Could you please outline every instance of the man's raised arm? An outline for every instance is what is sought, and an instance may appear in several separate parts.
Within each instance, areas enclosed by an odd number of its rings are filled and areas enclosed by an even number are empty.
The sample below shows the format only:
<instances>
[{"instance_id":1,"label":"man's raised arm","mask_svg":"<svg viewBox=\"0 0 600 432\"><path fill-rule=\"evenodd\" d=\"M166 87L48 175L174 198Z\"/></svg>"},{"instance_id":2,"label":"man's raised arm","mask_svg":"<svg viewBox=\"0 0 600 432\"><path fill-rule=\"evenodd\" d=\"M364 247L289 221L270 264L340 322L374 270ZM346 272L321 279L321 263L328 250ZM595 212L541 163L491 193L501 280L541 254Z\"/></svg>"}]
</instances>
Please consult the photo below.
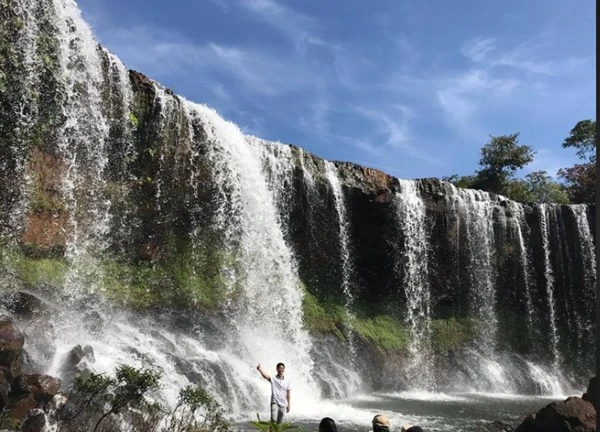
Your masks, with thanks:
<instances>
[{"instance_id":1,"label":"man's raised arm","mask_svg":"<svg viewBox=\"0 0 600 432\"><path fill-rule=\"evenodd\" d=\"M257 369L263 377L264 378L269 381L271 380L271 378L269 374L265 372L263 368L262 368L260 364L258 364L257 367Z\"/></svg>"}]
</instances>

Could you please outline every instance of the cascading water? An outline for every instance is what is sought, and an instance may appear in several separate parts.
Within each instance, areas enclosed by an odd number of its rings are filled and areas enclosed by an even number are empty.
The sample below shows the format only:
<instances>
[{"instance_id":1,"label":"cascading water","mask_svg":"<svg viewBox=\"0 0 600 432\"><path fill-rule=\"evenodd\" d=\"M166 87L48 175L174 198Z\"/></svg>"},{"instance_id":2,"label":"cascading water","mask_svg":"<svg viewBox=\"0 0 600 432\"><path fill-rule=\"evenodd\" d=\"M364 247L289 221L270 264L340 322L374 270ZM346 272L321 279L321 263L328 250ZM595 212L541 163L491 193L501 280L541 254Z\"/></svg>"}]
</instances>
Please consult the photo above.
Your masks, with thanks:
<instances>
[{"instance_id":1,"label":"cascading water","mask_svg":"<svg viewBox=\"0 0 600 432\"><path fill-rule=\"evenodd\" d=\"M339 242L341 259L342 275L342 291L344 295L346 315L349 327L352 329L352 321L354 317L354 297L351 285L352 275L352 267L350 246L349 233L349 224L346 212L346 205L337 168L332 162L325 161L325 176L331 187L335 201L335 206L338 218L339 230ZM355 355L355 350L352 333L349 334L350 349L353 356Z\"/></svg>"},{"instance_id":2,"label":"cascading water","mask_svg":"<svg viewBox=\"0 0 600 432\"><path fill-rule=\"evenodd\" d=\"M276 143L271 143L255 137L246 137L249 143L262 163L269 189L273 195L278 212L278 215L282 229L287 230L289 223L289 212L288 210L293 194L294 159L292 154L291 147Z\"/></svg>"},{"instance_id":3,"label":"cascading water","mask_svg":"<svg viewBox=\"0 0 600 432\"><path fill-rule=\"evenodd\" d=\"M540 204L539 208L540 224L542 235L544 259L544 273L546 289L546 295L549 313L549 320L551 332L551 337L553 360L553 369L558 370L561 362L559 348L559 339L556 321L555 302L554 297L554 276L550 260L550 246L548 220L547 214L548 210L548 205L544 204Z\"/></svg>"},{"instance_id":4,"label":"cascading water","mask_svg":"<svg viewBox=\"0 0 600 432\"><path fill-rule=\"evenodd\" d=\"M527 244L524 237L523 230L526 226L524 209L522 205L514 203L513 207L517 217L514 218L514 224L516 231L521 265L522 269L522 274L525 290L525 295L527 315L528 332L530 336L533 334L535 327L535 311L533 303L531 284L530 265L531 265L527 248Z\"/></svg>"},{"instance_id":5,"label":"cascading water","mask_svg":"<svg viewBox=\"0 0 600 432\"><path fill-rule=\"evenodd\" d=\"M230 281L230 294L236 296L236 304L232 306L232 322L240 336L241 344L233 350L242 358L246 357L272 366L280 360L295 367L297 378L296 388L298 393L315 394L315 386L312 380L312 360L309 355L311 342L302 324L302 294L293 256L285 243L281 226L278 220L274 199L268 188L260 161L243 135L236 126L223 120L210 108L185 102L192 117L203 123L209 145L210 158L217 168L215 183L229 190L221 192L222 196L227 196L232 206L221 210L220 230L228 233L225 238L235 241L237 268L236 278Z\"/></svg>"},{"instance_id":6,"label":"cascading water","mask_svg":"<svg viewBox=\"0 0 600 432\"><path fill-rule=\"evenodd\" d=\"M472 298L470 306L475 316L479 321L478 348L489 357L493 356L495 351L497 338L498 324L496 309L495 271L493 253L494 232L493 225L493 207L491 199L486 192L471 190L459 190L455 188L453 196L458 202L458 209L463 218L466 229L466 242L469 253L468 272Z\"/></svg>"},{"instance_id":7,"label":"cascading water","mask_svg":"<svg viewBox=\"0 0 600 432\"><path fill-rule=\"evenodd\" d=\"M108 162L107 146L109 131L108 123L102 109L103 104L101 93L104 77L99 48L89 28L82 19L75 3L67 0L54 0L53 3L60 43L60 70L66 93L66 99L62 106L66 120L58 142L58 149L67 167L62 186L62 191L68 214L66 257L71 263L67 277L66 284L80 290L94 290L99 277L94 255L99 256L108 246L108 236L110 224L110 202L106 196L106 169Z\"/></svg>"},{"instance_id":8,"label":"cascading water","mask_svg":"<svg viewBox=\"0 0 600 432\"><path fill-rule=\"evenodd\" d=\"M399 180L400 192L393 198L398 217L398 222L404 240L403 245L398 246L397 272L403 274L402 289L406 298L406 313L405 320L409 326L411 339L408 347L412 357L411 369L419 369L418 373L414 373L415 378L413 385L424 390L430 390L434 379L432 370L431 339L431 302L428 275L428 251L429 241L426 229L425 206L419 195L416 181Z\"/></svg>"}]
</instances>

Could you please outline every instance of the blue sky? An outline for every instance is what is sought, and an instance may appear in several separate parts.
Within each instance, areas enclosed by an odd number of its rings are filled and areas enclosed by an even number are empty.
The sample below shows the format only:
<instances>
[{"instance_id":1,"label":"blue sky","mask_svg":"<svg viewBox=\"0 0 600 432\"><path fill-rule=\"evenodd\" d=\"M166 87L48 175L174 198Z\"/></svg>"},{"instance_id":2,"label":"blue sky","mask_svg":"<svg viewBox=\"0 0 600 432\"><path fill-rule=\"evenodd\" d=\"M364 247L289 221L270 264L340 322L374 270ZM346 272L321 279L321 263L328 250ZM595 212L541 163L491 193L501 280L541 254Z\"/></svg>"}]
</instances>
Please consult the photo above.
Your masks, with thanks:
<instances>
[{"instance_id":1,"label":"blue sky","mask_svg":"<svg viewBox=\"0 0 600 432\"><path fill-rule=\"evenodd\" d=\"M189 99L214 107L222 116L237 123L246 132L270 140L294 144L327 159L349 161L381 169L400 178L439 177L453 173L469 174L478 168L479 149L492 136L520 132L520 143L532 145L537 152L536 160L519 174L544 168L553 176L559 168L576 163L575 152L560 145L577 121L596 117L596 6L593 0L563 1L554 0L502 1L324 0L79 0L80 9L101 43L123 60L127 67L141 71Z\"/></svg>"}]
</instances>

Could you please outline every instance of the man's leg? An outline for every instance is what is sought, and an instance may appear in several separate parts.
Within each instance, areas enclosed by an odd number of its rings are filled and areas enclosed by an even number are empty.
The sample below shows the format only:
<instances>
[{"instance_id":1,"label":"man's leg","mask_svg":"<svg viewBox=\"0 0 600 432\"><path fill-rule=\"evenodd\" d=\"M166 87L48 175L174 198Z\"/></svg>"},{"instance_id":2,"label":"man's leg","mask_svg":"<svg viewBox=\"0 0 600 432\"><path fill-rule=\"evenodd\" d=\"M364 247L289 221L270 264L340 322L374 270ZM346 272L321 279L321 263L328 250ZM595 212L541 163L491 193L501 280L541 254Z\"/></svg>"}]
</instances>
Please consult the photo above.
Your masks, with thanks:
<instances>
[{"instance_id":1,"label":"man's leg","mask_svg":"<svg viewBox=\"0 0 600 432\"><path fill-rule=\"evenodd\" d=\"M271 406L271 422L275 422L279 423L278 419L279 417L279 408L277 404L276 403L272 403Z\"/></svg>"},{"instance_id":2,"label":"man's leg","mask_svg":"<svg viewBox=\"0 0 600 432\"><path fill-rule=\"evenodd\" d=\"M281 424L286 411L286 407L280 406L282 407L278 407L277 420L277 424Z\"/></svg>"}]
</instances>

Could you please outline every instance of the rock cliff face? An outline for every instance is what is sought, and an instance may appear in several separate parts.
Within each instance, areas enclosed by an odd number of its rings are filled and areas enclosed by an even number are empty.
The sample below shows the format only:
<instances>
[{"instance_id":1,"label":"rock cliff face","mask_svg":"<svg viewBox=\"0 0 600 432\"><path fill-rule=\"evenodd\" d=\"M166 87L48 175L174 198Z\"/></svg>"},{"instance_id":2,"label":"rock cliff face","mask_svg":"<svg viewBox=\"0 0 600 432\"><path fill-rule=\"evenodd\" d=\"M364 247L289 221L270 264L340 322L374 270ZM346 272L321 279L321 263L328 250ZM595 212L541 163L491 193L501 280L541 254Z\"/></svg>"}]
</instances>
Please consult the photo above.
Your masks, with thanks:
<instances>
[{"instance_id":1,"label":"rock cliff face","mask_svg":"<svg viewBox=\"0 0 600 432\"><path fill-rule=\"evenodd\" d=\"M470 348L474 356L517 354L531 362L552 365L555 370L587 372L593 366L595 327L595 206L524 205L481 191L459 190L434 178L403 182L380 171L347 163L325 161L297 147L266 142L243 134L206 107L184 100L137 71L128 71L118 59L96 43L71 0L9 0L0 3L0 227L1 267L17 286L30 288L47 284L77 293L93 291L132 308L226 309L248 327L269 313L254 297L273 297L278 311L271 324L284 327L297 345L305 346L302 325L316 332L332 333L351 345L353 332L393 358L401 352L417 359L439 355L450 362L457 349Z\"/></svg>"}]
</instances>

